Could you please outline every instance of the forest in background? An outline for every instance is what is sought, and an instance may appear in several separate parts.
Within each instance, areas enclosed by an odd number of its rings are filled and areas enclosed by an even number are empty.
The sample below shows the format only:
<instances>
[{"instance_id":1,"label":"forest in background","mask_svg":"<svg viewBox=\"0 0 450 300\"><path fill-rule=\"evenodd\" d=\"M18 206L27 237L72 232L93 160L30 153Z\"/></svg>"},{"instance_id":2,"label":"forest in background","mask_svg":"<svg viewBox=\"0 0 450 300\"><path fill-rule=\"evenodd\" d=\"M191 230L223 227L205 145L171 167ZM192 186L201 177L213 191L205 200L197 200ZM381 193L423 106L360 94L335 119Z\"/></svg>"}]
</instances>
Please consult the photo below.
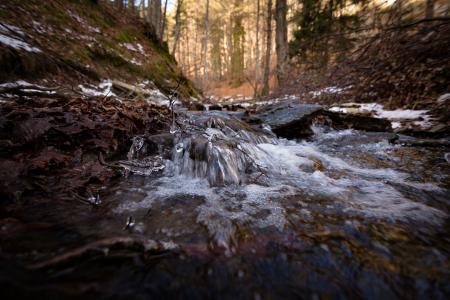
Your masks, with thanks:
<instances>
[{"instance_id":1,"label":"forest in background","mask_svg":"<svg viewBox=\"0 0 450 300\"><path fill-rule=\"evenodd\" d=\"M420 78L429 77L434 82L432 87L425 84L414 90L414 98L423 100L423 96L442 92L446 75L445 67L449 62L447 56L437 44L447 42L450 4L443 0L265 0L223 1L211 0L197 1L189 0L165 1L119 1L116 5L138 10L140 17L153 24L157 38L162 40L175 57L184 73L207 94L220 97L242 95L260 98L268 95L269 91L293 93L319 87L331 79L336 83L342 79L351 77L358 83L363 75L365 86L378 85L384 79L389 80L382 89L388 91L383 97L397 96L389 92L406 80L408 85ZM412 55L427 56L422 59L416 57L412 67L402 56L409 51ZM358 94L373 95L373 91L358 90ZM440 66L430 61L435 57ZM407 46L408 40L415 41ZM400 69L404 74L396 74ZM366 74L374 68L372 74ZM401 95L406 99L410 95Z\"/></svg>"}]
</instances>

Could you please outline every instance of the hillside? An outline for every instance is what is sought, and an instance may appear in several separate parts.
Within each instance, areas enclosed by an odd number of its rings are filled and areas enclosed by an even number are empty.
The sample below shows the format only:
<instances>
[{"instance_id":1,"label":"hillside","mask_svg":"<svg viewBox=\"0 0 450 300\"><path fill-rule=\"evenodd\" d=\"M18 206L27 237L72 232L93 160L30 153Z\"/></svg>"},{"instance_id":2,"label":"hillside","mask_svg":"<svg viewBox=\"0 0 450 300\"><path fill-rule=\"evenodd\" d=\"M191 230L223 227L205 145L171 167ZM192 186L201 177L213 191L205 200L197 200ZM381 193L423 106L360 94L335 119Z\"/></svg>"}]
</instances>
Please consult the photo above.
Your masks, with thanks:
<instances>
[{"instance_id":1,"label":"hillside","mask_svg":"<svg viewBox=\"0 0 450 300\"><path fill-rule=\"evenodd\" d=\"M134 13L121 10L105 2L84 0L76 1L23 1L15 0L1 3L0 10L0 166L0 193L5 201L24 198L28 192L46 195L58 193L64 198L72 194L90 195L121 172L111 172L104 160L125 158L135 134L156 134L169 131L169 97L185 103L193 101L199 94L178 68L175 60L168 52L152 35L148 25L140 21Z\"/></svg>"},{"instance_id":2,"label":"hillside","mask_svg":"<svg viewBox=\"0 0 450 300\"><path fill-rule=\"evenodd\" d=\"M105 80L116 80L147 89L157 89L167 94L181 82L180 94L182 99L187 99L191 96L196 96L197 92L181 73L174 58L153 37L149 28L133 13L117 9L103 2L84 0L60 1L56 0L44 1L33 0L29 1L14 0L2 2L0 12L0 81L27 80L47 86L56 86L70 90L82 84L95 86ZM82 92L78 87L74 92Z\"/></svg>"}]
</instances>

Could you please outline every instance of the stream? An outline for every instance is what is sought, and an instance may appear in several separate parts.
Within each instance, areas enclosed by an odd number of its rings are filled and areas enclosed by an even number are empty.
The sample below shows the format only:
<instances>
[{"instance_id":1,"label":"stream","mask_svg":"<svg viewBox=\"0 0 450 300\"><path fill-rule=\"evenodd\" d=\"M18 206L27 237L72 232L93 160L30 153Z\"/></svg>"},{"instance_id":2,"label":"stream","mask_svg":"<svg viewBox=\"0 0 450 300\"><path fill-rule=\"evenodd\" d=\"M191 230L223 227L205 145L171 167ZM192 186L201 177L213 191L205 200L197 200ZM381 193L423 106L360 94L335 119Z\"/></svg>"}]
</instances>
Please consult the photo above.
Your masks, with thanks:
<instances>
[{"instance_id":1,"label":"stream","mask_svg":"<svg viewBox=\"0 0 450 300\"><path fill-rule=\"evenodd\" d=\"M312 126L313 135L308 139L290 140L276 137L267 126L251 127L228 112L186 112L163 141L150 145L147 137L136 137L126 161L121 162L127 176L104 188L100 205L59 201L55 204L46 199L37 202L20 218L27 221L28 227L10 222L0 228L21 233L1 237L2 252L0 278L4 291L16 290L15 295L27 296L37 292L46 297L76 298L83 295L99 299L121 298L146 299L150 297L249 299L315 299L380 298L447 299L450 295L450 231L448 215L450 210L450 169L445 157L446 147L414 147L391 143L393 133L338 130L317 123ZM44 261L85 244L116 236L125 236L150 239L160 244L164 251L156 255L113 249L65 264L43 269L28 269L35 261Z\"/></svg>"}]
</instances>

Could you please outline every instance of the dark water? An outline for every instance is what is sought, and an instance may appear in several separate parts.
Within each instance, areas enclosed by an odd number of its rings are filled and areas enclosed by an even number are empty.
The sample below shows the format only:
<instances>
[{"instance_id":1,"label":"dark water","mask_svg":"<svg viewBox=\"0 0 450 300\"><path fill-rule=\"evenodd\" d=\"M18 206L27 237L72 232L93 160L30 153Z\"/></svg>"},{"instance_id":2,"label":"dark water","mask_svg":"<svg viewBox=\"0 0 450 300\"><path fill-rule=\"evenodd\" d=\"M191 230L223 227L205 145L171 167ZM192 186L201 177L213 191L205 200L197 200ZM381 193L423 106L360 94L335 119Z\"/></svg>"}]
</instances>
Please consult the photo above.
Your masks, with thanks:
<instances>
[{"instance_id":1,"label":"dark water","mask_svg":"<svg viewBox=\"0 0 450 300\"><path fill-rule=\"evenodd\" d=\"M72 201L41 199L21 213L2 220L0 227L1 254L0 291L7 298L27 297L50 298L185 298L316 299L379 298L447 299L450 294L450 229L448 220L450 193L450 170L443 156L449 149L409 147L389 144L389 134L339 131L316 127L314 137L307 141L289 141L270 137L252 136L226 123L213 125L209 122L205 132L180 136L163 174L147 177L132 175L106 187L101 195L102 205L94 206ZM140 247L97 246L82 255L37 269L37 264L96 241L112 237L124 237L151 240L158 244L158 251L143 251ZM130 216L133 224L124 229Z\"/></svg>"}]
</instances>

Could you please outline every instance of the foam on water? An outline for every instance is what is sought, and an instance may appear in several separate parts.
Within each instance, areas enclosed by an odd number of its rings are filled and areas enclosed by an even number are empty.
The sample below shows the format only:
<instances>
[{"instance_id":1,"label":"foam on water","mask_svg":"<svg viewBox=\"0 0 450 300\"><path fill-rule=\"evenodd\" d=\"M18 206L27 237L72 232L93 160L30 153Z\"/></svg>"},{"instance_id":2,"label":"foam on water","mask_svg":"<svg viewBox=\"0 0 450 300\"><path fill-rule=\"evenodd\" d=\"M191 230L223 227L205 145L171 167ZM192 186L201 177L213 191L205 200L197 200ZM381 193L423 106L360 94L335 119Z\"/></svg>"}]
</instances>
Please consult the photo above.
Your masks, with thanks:
<instances>
[{"instance_id":1,"label":"foam on water","mask_svg":"<svg viewBox=\"0 0 450 300\"><path fill-rule=\"evenodd\" d=\"M182 139L182 151L174 150L172 160L167 161L165 176L148 182L146 187L147 195L142 201L122 203L115 211L122 213L151 208L156 202L179 196L188 195L203 199L195 209L197 216L195 221L205 227L216 244L229 252L235 242L236 226L244 226L250 230L260 228L272 228L281 231L287 226L286 211L283 201L288 197L294 197L297 202L307 206L310 202L325 200L338 205L343 213L371 218L379 218L394 221L424 223L435 225L440 224L447 215L443 212L402 194L395 186L401 186L412 189L440 192L440 188L435 183L421 183L409 181L409 175L391 168L365 168L322 150L322 143L325 139L329 141L338 140L344 136L358 135L358 132L352 130L324 132L316 128L316 138L311 141L298 142L262 136L245 130L236 130L215 120L208 125L201 136L191 135ZM357 145L362 149L369 149L372 154L389 151L393 146L385 141Z\"/></svg>"}]
</instances>

